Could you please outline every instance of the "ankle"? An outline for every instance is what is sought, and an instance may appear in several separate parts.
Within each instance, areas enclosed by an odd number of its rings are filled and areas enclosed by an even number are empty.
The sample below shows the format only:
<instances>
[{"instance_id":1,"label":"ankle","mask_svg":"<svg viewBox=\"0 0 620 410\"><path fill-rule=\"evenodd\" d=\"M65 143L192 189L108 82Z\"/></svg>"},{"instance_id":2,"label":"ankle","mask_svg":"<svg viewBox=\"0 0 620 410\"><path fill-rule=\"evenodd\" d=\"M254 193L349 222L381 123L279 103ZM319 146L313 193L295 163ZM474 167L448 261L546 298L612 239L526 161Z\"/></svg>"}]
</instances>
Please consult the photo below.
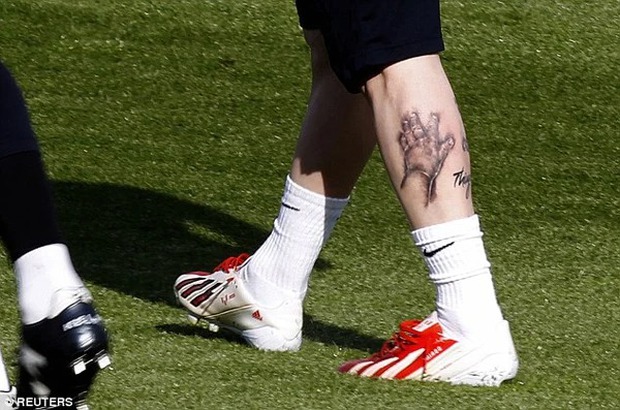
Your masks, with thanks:
<instances>
[{"instance_id":1,"label":"ankle","mask_svg":"<svg viewBox=\"0 0 620 410\"><path fill-rule=\"evenodd\" d=\"M245 283L257 303L266 308L275 309L283 305L292 300L303 300L305 296L306 290L299 292L276 285L256 272L251 270L248 264L239 272L240 276Z\"/></svg>"}]
</instances>

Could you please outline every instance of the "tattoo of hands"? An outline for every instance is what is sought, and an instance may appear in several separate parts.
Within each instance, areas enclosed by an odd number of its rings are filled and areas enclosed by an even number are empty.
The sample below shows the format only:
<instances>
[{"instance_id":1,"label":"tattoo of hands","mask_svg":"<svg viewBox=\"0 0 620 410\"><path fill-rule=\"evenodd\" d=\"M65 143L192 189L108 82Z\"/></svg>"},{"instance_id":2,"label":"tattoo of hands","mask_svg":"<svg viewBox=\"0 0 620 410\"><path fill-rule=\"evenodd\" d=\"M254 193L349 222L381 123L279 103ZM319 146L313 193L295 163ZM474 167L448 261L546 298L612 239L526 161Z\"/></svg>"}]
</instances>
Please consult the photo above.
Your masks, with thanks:
<instances>
[{"instance_id":1,"label":"tattoo of hands","mask_svg":"<svg viewBox=\"0 0 620 410\"><path fill-rule=\"evenodd\" d=\"M432 113L427 124L423 125L418 112L413 112L403 119L401 132L399 136L399 142L404 154L404 176L400 187L404 187L408 177L414 174L419 174L425 179L426 195L426 207L436 196L435 181L441 170L444 162L450 151L455 145L455 139L452 134L440 135L439 130L439 114Z\"/></svg>"}]
</instances>

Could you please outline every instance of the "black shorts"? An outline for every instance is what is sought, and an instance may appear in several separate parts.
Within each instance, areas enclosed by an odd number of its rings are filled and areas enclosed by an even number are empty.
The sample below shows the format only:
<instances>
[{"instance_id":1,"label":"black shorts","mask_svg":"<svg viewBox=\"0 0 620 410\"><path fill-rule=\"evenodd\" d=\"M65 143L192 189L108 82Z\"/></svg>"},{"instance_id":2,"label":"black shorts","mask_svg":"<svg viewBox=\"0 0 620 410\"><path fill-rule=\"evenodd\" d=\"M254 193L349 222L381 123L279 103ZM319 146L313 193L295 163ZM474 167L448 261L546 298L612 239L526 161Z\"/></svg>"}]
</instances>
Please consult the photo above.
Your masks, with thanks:
<instances>
[{"instance_id":1,"label":"black shorts","mask_svg":"<svg viewBox=\"0 0 620 410\"><path fill-rule=\"evenodd\" d=\"M324 37L332 68L347 90L357 94L366 81L378 74L387 66L413 57L437 53L444 49L441 31L439 5L439 0L296 0L300 24L304 29L321 31Z\"/></svg>"}]
</instances>

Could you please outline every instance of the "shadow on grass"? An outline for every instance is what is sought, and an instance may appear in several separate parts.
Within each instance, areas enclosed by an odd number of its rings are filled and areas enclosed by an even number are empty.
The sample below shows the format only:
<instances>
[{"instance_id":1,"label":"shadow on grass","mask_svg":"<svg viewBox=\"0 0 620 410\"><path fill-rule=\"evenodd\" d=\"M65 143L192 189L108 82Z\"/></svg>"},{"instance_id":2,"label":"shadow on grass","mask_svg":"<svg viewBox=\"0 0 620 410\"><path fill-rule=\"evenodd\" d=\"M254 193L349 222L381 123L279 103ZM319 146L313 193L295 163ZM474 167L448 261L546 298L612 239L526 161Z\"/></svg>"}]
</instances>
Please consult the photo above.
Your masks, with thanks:
<instances>
[{"instance_id":1,"label":"shadow on grass","mask_svg":"<svg viewBox=\"0 0 620 410\"><path fill-rule=\"evenodd\" d=\"M385 340L370 336L361 334L354 330L337 326L315 319L310 315L304 315L304 328L303 326L304 337L321 342L325 344L333 344L354 349L371 352L375 352L379 350Z\"/></svg>"},{"instance_id":2,"label":"shadow on grass","mask_svg":"<svg viewBox=\"0 0 620 410\"><path fill-rule=\"evenodd\" d=\"M55 181L53 187L63 234L67 240L75 264L84 278L99 285L148 301L176 305L171 287L179 273L194 270L208 270L217 265L223 258L241 253L254 251L267 236L268 232L207 205L197 204L168 195L139 188L109 184L94 184L75 182ZM306 315L304 330L306 337L326 343L332 343L363 350L376 348L381 343L376 339L367 337L350 330L323 323ZM160 330L183 334L197 334L213 337L212 333L196 327L176 325L162 325ZM315 269L322 270L329 268L329 262L320 258Z\"/></svg>"},{"instance_id":3,"label":"shadow on grass","mask_svg":"<svg viewBox=\"0 0 620 410\"><path fill-rule=\"evenodd\" d=\"M214 208L189 202L164 194L138 188L108 184L90 184L74 182L55 182L53 186L62 230L70 248L75 264L84 278L98 284L145 300L175 304L171 286L179 273L194 270L210 270L226 257L253 251L269 233Z\"/></svg>"},{"instance_id":4,"label":"shadow on grass","mask_svg":"<svg viewBox=\"0 0 620 410\"><path fill-rule=\"evenodd\" d=\"M314 319L311 315L304 314L304 321L303 334L304 338L314 340L326 344L333 344L337 346L345 346L349 348L354 349L371 352L378 351L381 347L384 340L373 337L360 334L354 330L343 328ZM209 339L216 339L220 338L236 343L245 344L239 337L232 333L224 330L216 333L212 332L202 325L192 325L188 323L186 324L163 324L155 327L162 332L188 336L197 336Z\"/></svg>"},{"instance_id":5,"label":"shadow on grass","mask_svg":"<svg viewBox=\"0 0 620 410\"><path fill-rule=\"evenodd\" d=\"M160 332L184 336L195 336L206 339L224 339L231 343L244 344L244 343L241 339L231 332L223 331L215 333L200 325L192 325L184 323L176 323L172 324L163 324L155 326Z\"/></svg>"}]
</instances>

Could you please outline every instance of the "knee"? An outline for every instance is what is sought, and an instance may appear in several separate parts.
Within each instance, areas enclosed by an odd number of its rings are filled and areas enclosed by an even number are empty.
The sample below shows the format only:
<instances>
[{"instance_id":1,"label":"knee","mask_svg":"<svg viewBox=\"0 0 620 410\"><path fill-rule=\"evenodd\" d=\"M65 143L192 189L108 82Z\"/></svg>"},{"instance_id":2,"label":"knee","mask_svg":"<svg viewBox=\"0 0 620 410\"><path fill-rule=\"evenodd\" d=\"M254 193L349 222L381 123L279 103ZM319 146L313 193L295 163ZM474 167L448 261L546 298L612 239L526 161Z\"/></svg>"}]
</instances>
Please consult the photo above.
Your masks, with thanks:
<instances>
[{"instance_id":1,"label":"knee","mask_svg":"<svg viewBox=\"0 0 620 410\"><path fill-rule=\"evenodd\" d=\"M409 93L413 90L433 90L449 86L438 54L432 54L407 59L386 66L377 74L367 80L363 87L362 91L370 98L377 94L384 95L396 95L405 93Z\"/></svg>"}]
</instances>

